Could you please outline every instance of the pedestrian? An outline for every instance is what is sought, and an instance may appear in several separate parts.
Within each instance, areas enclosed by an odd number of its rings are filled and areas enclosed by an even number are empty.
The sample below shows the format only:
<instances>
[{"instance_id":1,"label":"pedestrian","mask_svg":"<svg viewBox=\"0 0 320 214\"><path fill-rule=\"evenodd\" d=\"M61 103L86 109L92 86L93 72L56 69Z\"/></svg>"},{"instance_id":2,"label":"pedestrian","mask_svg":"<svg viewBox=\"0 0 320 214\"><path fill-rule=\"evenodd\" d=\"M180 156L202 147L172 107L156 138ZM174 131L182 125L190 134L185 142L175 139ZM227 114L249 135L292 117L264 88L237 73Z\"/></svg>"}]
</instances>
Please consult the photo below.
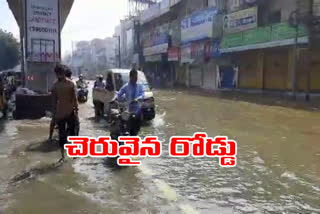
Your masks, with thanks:
<instances>
[{"instance_id":1,"label":"pedestrian","mask_svg":"<svg viewBox=\"0 0 320 214\"><path fill-rule=\"evenodd\" d=\"M104 89L106 87L103 81L103 76L101 75L99 75L98 79L95 83L94 88Z\"/></svg>"},{"instance_id":2,"label":"pedestrian","mask_svg":"<svg viewBox=\"0 0 320 214\"><path fill-rule=\"evenodd\" d=\"M52 93L54 102L54 117L59 129L59 144L61 152L61 158L58 162L64 161L65 156L64 153L64 146L67 142L67 136L76 136L75 125L75 119L78 114L78 105L76 93L76 87L74 83L66 77L66 73L68 72L68 68L63 65L59 64L55 67L55 71L57 80L54 84L52 89Z\"/></svg>"},{"instance_id":3,"label":"pedestrian","mask_svg":"<svg viewBox=\"0 0 320 214\"><path fill-rule=\"evenodd\" d=\"M114 91L114 87L112 79L112 74L110 73L108 73L106 81L106 89L109 91Z\"/></svg>"},{"instance_id":4,"label":"pedestrian","mask_svg":"<svg viewBox=\"0 0 320 214\"><path fill-rule=\"evenodd\" d=\"M79 136L80 128L80 122L79 115L77 114L74 115L75 129L75 136ZM67 66L66 77L66 78L72 81L72 72ZM70 132L69 128L68 126L69 134Z\"/></svg>"}]
</instances>

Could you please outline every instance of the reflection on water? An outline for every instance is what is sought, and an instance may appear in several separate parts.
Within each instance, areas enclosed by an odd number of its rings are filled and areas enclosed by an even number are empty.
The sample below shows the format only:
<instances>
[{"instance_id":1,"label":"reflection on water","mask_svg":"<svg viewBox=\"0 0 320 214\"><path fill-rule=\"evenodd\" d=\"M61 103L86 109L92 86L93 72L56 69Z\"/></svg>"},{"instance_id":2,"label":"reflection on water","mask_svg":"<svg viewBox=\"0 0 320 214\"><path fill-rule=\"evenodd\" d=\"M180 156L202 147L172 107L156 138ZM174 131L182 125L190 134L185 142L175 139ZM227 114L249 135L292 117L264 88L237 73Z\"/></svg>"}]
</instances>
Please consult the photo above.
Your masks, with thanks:
<instances>
[{"instance_id":1,"label":"reflection on water","mask_svg":"<svg viewBox=\"0 0 320 214\"><path fill-rule=\"evenodd\" d=\"M0 195L0 204L7 204L6 213L140 213L224 213L320 213L320 149L318 142L320 135L319 112L250 103L235 99L224 99L183 92L169 91L156 91L157 113L155 120L142 127L141 136L158 135L163 145L163 153L162 157L142 159L142 167L129 167L118 169L107 166L105 159L70 159L61 166L55 162L60 158L56 143L48 144L47 140L50 119L46 118L36 121L11 121L2 127L0 146L0 191L5 193ZM226 135L238 142L238 167L231 169L223 169L219 167L217 159L207 158L174 158L168 156L168 139L174 135L192 135L198 131L206 131L209 136ZM107 123L102 120L98 122L92 119L94 115L91 100L80 106L81 126L81 134L90 136L108 135Z\"/></svg>"}]
</instances>

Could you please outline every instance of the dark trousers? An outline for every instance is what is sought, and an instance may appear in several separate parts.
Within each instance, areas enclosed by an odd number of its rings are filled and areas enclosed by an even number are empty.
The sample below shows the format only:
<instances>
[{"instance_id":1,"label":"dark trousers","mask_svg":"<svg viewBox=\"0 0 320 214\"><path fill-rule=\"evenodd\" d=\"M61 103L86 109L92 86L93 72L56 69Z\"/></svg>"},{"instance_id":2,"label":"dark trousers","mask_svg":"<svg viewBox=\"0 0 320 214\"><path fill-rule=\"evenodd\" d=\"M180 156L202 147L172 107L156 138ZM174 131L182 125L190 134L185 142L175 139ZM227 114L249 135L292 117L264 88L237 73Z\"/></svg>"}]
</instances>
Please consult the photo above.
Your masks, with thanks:
<instances>
[{"instance_id":1,"label":"dark trousers","mask_svg":"<svg viewBox=\"0 0 320 214\"><path fill-rule=\"evenodd\" d=\"M58 120L57 123L59 131L59 144L61 148L64 148L64 146L67 142L67 137L70 136L76 136L76 115L72 114L68 117L63 119Z\"/></svg>"},{"instance_id":2,"label":"dark trousers","mask_svg":"<svg viewBox=\"0 0 320 214\"><path fill-rule=\"evenodd\" d=\"M143 122L139 119L141 118L131 118L129 121L130 132L130 136L137 136L139 133L141 126L141 122Z\"/></svg>"},{"instance_id":3,"label":"dark trousers","mask_svg":"<svg viewBox=\"0 0 320 214\"><path fill-rule=\"evenodd\" d=\"M74 123L75 131L75 135L73 136L79 136L80 128L80 121L78 115L76 115L75 114L74 119L75 125Z\"/></svg>"}]
</instances>

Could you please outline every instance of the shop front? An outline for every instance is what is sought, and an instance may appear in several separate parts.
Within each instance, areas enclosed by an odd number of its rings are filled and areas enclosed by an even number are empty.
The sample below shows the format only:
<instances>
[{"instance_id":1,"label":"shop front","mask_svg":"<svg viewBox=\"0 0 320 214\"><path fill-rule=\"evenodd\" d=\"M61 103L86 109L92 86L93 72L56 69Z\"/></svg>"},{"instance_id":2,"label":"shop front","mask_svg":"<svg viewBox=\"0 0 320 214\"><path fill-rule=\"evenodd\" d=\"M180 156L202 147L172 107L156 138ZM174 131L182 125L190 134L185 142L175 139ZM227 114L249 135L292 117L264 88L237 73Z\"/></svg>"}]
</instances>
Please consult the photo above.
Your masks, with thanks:
<instances>
[{"instance_id":1,"label":"shop front","mask_svg":"<svg viewBox=\"0 0 320 214\"><path fill-rule=\"evenodd\" d=\"M231 55L238 66L239 70L238 78L239 88L248 89L280 90L284 91L293 89L293 71L295 61L294 58L294 47L296 32L297 31L286 22L264 27L260 27L237 33L227 35L222 39L221 48L222 55ZM307 32L301 25L298 29L298 46L306 46L308 43ZM223 71L224 78L227 72L227 81L230 82L231 71ZM297 74L297 83L299 87L302 87L301 78L299 78L299 68ZM227 68L220 68L221 71ZM230 83L223 83L228 86ZM231 64L230 66L235 66L235 64Z\"/></svg>"},{"instance_id":2,"label":"shop front","mask_svg":"<svg viewBox=\"0 0 320 214\"><path fill-rule=\"evenodd\" d=\"M211 60L212 54L212 50L215 50L213 45L212 40L215 36L218 36L214 32L214 27L218 20L216 19L217 13L217 9L213 7L209 9L197 12L182 20L181 25L181 40L183 45L181 47L181 65L183 65L185 72L183 76L186 78L186 85L193 87L199 87L209 89L216 89L216 67L215 62Z\"/></svg>"}]
</instances>

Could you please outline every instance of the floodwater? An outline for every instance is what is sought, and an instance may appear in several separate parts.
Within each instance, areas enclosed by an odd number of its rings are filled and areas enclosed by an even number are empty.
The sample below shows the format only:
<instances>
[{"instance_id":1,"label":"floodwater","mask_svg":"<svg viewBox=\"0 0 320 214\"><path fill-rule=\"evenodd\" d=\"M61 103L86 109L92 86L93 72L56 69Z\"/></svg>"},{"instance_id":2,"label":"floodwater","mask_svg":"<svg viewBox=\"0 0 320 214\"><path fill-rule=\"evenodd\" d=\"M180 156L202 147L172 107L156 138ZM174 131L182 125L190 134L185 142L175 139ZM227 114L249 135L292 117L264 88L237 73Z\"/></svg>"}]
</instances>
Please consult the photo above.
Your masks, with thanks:
<instances>
[{"instance_id":1,"label":"floodwater","mask_svg":"<svg viewBox=\"0 0 320 214\"><path fill-rule=\"evenodd\" d=\"M320 213L320 112L257 104L250 102L199 95L185 91L155 91L157 115L153 121L142 128L141 136L157 135L163 143L163 153L161 157L142 159L142 167L130 167L119 170L109 167L102 159L86 158L73 160L69 159L63 164L56 163L60 156L57 146L46 142L50 119L46 118L35 121L9 121L0 125L0 213L13 214L98 214L102 213L106 214L135 213L140 214L155 213L214 214L249 213ZM174 158L168 156L168 141L171 136L176 135L190 136L199 131L206 131L211 138L217 135L226 135L238 142L238 166L234 168L221 168L215 158ZM96 122L93 118L94 114L92 101L80 106L81 126L81 134L94 137L108 134L107 125L104 121Z\"/></svg>"}]
</instances>

